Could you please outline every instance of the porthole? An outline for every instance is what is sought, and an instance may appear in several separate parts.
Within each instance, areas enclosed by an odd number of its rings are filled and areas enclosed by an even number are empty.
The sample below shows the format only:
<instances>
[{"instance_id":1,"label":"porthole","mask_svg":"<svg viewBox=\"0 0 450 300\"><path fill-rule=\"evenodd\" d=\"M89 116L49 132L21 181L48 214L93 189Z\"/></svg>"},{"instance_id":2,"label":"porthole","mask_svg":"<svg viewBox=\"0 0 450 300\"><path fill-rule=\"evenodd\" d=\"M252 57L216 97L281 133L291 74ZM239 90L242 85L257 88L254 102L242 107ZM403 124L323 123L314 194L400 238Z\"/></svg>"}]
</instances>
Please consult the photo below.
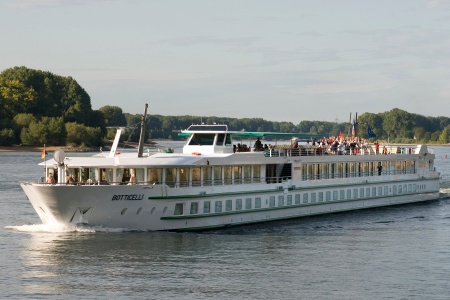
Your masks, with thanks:
<instances>
[{"instance_id":1,"label":"porthole","mask_svg":"<svg viewBox=\"0 0 450 300\"><path fill-rule=\"evenodd\" d=\"M137 211L137 215L140 215L143 209L141 206Z\"/></svg>"},{"instance_id":2,"label":"porthole","mask_svg":"<svg viewBox=\"0 0 450 300\"><path fill-rule=\"evenodd\" d=\"M167 207L168 206L164 207L163 212L164 215L167 211Z\"/></svg>"},{"instance_id":3,"label":"porthole","mask_svg":"<svg viewBox=\"0 0 450 300\"><path fill-rule=\"evenodd\" d=\"M152 214L154 214L156 209L157 208L153 207L150 212Z\"/></svg>"},{"instance_id":4,"label":"porthole","mask_svg":"<svg viewBox=\"0 0 450 300\"><path fill-rule=\"evenodd\" d=\"M124 215L127 211L129 209L125 208L121 211L121 215Z\"/></svg>"}]
</instances>

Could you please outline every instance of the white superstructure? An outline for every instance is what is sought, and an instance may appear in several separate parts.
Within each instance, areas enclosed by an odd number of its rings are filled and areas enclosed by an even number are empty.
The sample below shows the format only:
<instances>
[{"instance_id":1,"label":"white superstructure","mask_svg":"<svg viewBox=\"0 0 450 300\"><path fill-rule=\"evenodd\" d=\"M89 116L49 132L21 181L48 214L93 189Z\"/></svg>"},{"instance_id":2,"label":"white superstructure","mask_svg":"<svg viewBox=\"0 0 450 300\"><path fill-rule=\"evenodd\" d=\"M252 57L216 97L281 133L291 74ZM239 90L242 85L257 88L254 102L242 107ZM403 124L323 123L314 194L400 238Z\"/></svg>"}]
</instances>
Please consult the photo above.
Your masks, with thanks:
<instances>
[{"instance_id":1,"label":"white superstructure","mask_svg":"<svg viewBox=\"0 0 450 300\"><path fill-rule=\"evenodd\" d=\"M377 154L369 147L357 155L340 155L325 148L315 148L280 146L262 151L239 152L233 147L240 138L262 138L273 133L240 132L228 131L226 125L195 125L182 132L188 139L182 153L155 153L139 156L134 153L117 153L115 149L105 155L101 153L90 157L67 157L59 151L57 158L48 160L44 163L47 173L59 180L55 183L44 183L21 182L22 187L43 223L79 224L85 223L90 225L145 230L198 230L305 216L318 214L431 200L439 198L439 176L434 167L434 154L430 153L426 145L395 148L395 154Z\"/></svg>"}]
</instances>

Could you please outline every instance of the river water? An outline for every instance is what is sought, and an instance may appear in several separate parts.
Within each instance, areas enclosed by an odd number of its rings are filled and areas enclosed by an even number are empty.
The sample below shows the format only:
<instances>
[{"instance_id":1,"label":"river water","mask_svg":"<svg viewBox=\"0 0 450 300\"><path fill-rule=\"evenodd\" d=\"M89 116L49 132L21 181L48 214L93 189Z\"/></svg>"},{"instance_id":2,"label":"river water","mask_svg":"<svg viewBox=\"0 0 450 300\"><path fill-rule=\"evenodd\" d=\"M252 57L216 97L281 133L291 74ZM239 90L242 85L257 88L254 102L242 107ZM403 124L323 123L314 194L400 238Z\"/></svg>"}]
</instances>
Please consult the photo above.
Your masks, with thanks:
<instances>
[{"instance_id":1,"label":"river water","mask_svg":"<svg viewBox=\"0 0 450 300\"><path fill-rule=\"evenodd\" d=\"M207 299L448 299L450 291L450 198L446 195L450 190L450 147L433 147L436 157L436 169L441 172L441 199L432 202L333 214L198 233L144 232L127 232L111 228L81 228L75 231L42 225L19 185L19 181L35 180L43 175L43 170L36 165L41 161L40 153L0 153L0 264L1 268L0 291L1 298L20 299Z\"/></svg>"}]
</instances>

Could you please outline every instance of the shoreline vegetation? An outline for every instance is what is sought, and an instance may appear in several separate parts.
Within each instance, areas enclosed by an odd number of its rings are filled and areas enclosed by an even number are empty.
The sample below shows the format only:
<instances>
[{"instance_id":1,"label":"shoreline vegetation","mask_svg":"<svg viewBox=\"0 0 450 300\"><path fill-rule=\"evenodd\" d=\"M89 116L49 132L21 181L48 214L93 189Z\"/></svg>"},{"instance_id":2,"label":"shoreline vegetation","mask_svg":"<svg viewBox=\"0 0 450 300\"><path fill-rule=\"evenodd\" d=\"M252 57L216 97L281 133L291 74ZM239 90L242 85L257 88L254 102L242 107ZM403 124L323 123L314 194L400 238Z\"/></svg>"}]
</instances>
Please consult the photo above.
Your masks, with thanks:
<instances>
[{"instance_id":1,"label":"shoreline vegetation","mask_svg":"<svg viewBox=\"0 0 450 300\"><path fill-rule=\"evenodd\" d=\"M112 143L101 147L88 147L66 146L46 146L45 149L48 152L53 152L59 149L63 149L66 152L98 152L102 151L105 152L109 152L111 148ZM44 150L44 146L31 146L14 145L10 146L0 146L0 153L5 152L41 152ZM120 142L118 148L121 149L125 148L128 149L138 149L138 143L129 143L125 145ZM151 143L145 143L143 148L155 147L156 143L152 141Z\"/></svg>"},{"instance_id":2,"label":"shoreline vegetation","mask_svg":"<svg viewBox=\"0 0 450 300\"><path fill-rule=\"evenodd\" d=\"M87 147L65 146L46 146L45 149L48 152L53 152L59 149L62 149L66 152L100 152L100 147ZM5 152L42 152L45 148L42 146L29 146L14 145L10 146L0 146L0 153ZM125 145L119 144L118 148L135 149L137 150L138 144L133 143L129 143ZM388 143L384 142L380 142L380 146L390 145L407 146L418 145L418 144ZM151 141L153 142L144 144L144 148L152 147L156 147L157 142ZM437 144L434 143L426 145L430 146L445 146L449 147L450 143L446 144ZM102 147L102 151L106 152L110 151L111 144Z\"/></svg>"}]
</instances>

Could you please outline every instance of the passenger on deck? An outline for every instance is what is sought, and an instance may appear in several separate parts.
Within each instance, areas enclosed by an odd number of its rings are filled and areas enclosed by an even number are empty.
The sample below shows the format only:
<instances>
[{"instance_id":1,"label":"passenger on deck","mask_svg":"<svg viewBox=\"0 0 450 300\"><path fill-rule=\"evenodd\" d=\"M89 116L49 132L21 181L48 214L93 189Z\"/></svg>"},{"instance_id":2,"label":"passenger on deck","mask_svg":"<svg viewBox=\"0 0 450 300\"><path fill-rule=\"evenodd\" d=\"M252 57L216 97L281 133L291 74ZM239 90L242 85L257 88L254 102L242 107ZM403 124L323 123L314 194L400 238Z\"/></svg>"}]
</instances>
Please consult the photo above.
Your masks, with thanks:
<instances>
[{"instance_id":1,"label":"passenger on deck","mask_svg":"<svg viewBox=\"0 0 450 300\"><path fill-rule=\"evenodd\" d=\"M379 154L379 142L377 141L375 141L374 144L376 152L376 154Z\"/></svg>"},{"instance_id":2,"label":"passenger on deck","mask_svg":"<svg viewBox=\"0 0 450 300\"><path fill-rule=\"evenodd\" d=\"M259 138L257 138L257 140L255 142L254 147L254 151L261 151L262 147L262 144Z\"/></svg>"},{"instance_id":3,"label":"passenger on deck","mask_svg":"<svg viewBox=\"0 0 450 300\"><path fill-rule=\"evenodd\" d=\"M137 183L137 179L134 173L133 173L130 178L128 185L136 185Z\"/></svg>"},{"instance_id":4,"label":"passenger on deck","mask_svg":"<svg viewBox=\"0 0 450 300\"><path fill-rule=\"evenodd\" d=\"M73 178L71 177L73 176L67 175L66 178L66 184L73 184L75 183Z\"/></svg>"},{"instance_id":5,"label":"passenger on deck","mask_svg":"<svg viewBox=\"0 0 450 300\"><path fill-rule=\"evenodd\" d=\"M55 181L52 173L49 173L47 179L46 178L46 183L53 184L55 183Z\"/></svg>"}]
</instances>

